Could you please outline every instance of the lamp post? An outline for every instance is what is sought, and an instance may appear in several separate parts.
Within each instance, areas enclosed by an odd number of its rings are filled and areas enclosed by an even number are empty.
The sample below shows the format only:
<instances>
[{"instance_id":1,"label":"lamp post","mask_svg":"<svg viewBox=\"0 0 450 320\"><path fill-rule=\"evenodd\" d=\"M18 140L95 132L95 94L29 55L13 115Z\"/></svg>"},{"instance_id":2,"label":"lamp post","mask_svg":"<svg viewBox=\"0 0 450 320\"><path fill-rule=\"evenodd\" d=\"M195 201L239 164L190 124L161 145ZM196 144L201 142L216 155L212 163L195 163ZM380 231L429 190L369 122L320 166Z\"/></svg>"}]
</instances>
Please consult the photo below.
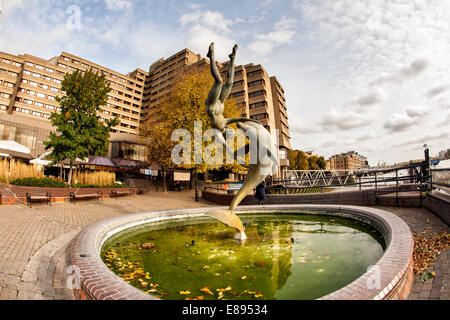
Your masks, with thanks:
<instances>
[{"instance_id":1,"label":"lamp post","mask_svg":"<svg viewBox=\"0 0 450 320\"><path fill-rule=\"evenodd\" d=\"M199 202L198 184L198 173L197 166L196 164L195 173L195 201L198 202Z\"/></svg>"}]
</instances>

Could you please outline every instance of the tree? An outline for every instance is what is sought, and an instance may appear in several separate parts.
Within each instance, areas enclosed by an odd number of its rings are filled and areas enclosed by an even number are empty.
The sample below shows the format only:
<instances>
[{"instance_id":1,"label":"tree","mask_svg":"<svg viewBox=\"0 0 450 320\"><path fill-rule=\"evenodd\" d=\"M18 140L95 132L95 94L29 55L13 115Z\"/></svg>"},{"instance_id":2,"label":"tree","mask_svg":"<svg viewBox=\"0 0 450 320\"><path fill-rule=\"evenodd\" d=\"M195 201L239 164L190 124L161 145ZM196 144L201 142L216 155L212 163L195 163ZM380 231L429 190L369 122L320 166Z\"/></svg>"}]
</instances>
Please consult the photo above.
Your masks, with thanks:
<instances>
[{"instance_id":1,"label":"tree","mask_svg":"<svg viewBox=\"0 0 450 320\"><path fill-rule=\"evenodd\" d=\"M320 156L317 161L317 164L321 170L325 170L327 166L327 162L323 156Z\"/></svg>"},{"instance_id":2,"label":"tree","mask_svg":"<svg viewBox=\"0 0 450 320\"><path fill-rule=\"evenodd\" d=\"M295 170L309 170L309 163L306 154L302 151L298 151L297 160L297 169Z\"/></svg>"},{"instance_id":3,"label":"tree","mask_svg":"<svg viewBox=\"0 0 450 320\"><path fill-rule=\"evenodd\" d=\"M315 155L308 157L303 151L299 150L290 150L288 154L289 166L290 170L326 170L327 163L323 156L319 157Z\"/></svg>"},{"instance_id":4,"label":"tree","mask_svg":"<svg viewBox=\"0 0 450 320\"><path fill-rule=\"evenodd\" d=\"M296 170L297 166L297 162L298 152L297 150L290 150L288 151L289 169L292 170Z\"/></svg>"},{"instance_id":5,"label":"tree","mask_svg":"<svg viewBox=\"0 0 450 320\"><path fill-rule=\"evenodd\" d=\"M151 164L158 164L163 172L164 186L164 191L166 191L165 173L168 168L175 167L192 170L203 173L214 169L222 168L226 170L231 170L236 173L245 169L236 163L212 166L205 163L195 165L194 156L194 122L198 121L202 123L203 132L211 127L210 120L206 113L205 100L214 81L207 68L200 68L190 67L176 75L177 80L173 84L171 89L160 104L149 110L148 119L143 125L140 133L143 138L143 142L147 147L147 161ZM178 166L173 163L171 158L172 150L179 142L170 140L175 129L184 129L188 130L192 138L191 147L191 158L189 164L183 164ZM227 118L235 118L240 117L241 111L235 104L233 100L229 99L225 103L223 115ZM202 145L202 152L209 143L204 142Z\"/></svg>"},{"instance_id":6,"label":"tree","mask_svg":"<svg viewBox=\"0 0 450 320\"><path fill-rule=\"evenodd\" d=\"M61 109L60 113L56 112L52 113L50 119L53 126L56 127L56 132L51 132L49 136L49 141L44 142L46 150L52 149L52 158L56 161L60 161L68 159L70 163L70 170L68 182L71 186L73 165L77 158L84 159L90 155L99 156L104 156L108 150L108 142L110 130L120 122L116 119L110 119L102 122L98 113L102 112L101 106L106 105L108 97L108 94L111 90L109 84L106 80L104 75L100 75L89 70L84 73L78 70L70 74L66 74L62 83L61 90L66 94L55 99L59 104Z\"/></svg>"}]
</instances>

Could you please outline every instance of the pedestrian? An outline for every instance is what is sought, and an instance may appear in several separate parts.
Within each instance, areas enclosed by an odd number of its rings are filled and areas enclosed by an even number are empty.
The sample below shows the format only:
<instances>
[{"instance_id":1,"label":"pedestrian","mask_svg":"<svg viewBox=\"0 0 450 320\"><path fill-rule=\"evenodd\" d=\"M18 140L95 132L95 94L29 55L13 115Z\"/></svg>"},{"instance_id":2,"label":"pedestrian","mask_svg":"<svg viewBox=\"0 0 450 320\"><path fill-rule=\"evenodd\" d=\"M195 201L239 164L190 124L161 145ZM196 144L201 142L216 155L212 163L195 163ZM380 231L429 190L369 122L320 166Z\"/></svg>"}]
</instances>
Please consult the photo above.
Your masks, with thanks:
<instances>
[{"instance_id":1,"label":"pedestrian","mask_svg":"<svg viewBox=\"0 0 450 320\"><path fill-rule=\"evenodd\" d=\"M265 198L266 200L265 187L265 181L263 181L256 187L255 196L258 200L258 205L263 205Z\"/></svg>"}]
</instances>

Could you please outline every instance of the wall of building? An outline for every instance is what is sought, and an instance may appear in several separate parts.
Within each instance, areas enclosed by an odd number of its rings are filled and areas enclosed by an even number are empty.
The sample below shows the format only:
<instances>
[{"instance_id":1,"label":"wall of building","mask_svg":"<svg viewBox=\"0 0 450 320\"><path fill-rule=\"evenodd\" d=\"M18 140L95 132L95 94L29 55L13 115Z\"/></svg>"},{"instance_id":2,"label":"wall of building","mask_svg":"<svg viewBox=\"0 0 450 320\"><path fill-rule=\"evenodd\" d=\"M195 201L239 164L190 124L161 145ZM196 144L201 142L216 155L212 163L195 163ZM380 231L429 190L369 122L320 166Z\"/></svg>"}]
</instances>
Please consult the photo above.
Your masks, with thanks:
<instances>
[{"instance_id":1,"label":"wall of building","mask_svg":"<svg viewBox=\"0 0 450 320\"><path fill-rule=\"evenodd\" d=\"M51 113L60 110L55 98L63 94L61 86L65 74L78 70L83 72L89 69L104 74L112 89L109 95L107 105L102 107L103 111L99 115L103 121L114 117L120 120L119 126L113 128L112 133L126 136L121 143L137 143L132 137L139 135L139 127L148 117L148 110L159 105L170 91L177 76L188 67L209 67L209 60L203 58L188 49L184 49L166 59L162 58L151 65L148 72L137 69L125 75L64 51L59 56L46 60L26 54L17 56L0 52L0 138L14 140L30 148L35 156L39 156L45 152L43 144L52 128L49 119ZM242 116L258 120L268 130L273 133L279 130L279 137L280 150L284 151L291 148L286 103L282 86L275 77L271 77L261 65L248 64L237 66L233 87L230 96L242 110ZM225 76L229 65L218 63L221 73ZM288 159L281 159L281 166L288 166ZM112 137L111 141L117 139Z\"/></svg>"}]
</instances>

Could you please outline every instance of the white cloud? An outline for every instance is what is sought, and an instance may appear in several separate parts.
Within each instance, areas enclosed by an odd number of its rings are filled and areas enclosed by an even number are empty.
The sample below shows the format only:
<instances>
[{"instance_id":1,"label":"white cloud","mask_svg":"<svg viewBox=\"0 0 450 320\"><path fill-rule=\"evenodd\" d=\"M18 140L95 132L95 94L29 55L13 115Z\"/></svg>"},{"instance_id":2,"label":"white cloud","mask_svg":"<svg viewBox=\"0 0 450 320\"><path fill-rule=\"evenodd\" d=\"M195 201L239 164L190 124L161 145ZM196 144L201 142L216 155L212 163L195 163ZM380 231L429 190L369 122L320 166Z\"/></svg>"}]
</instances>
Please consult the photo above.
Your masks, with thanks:
<instances>
[{"instance_id":1,"label":"white cloud","mask_svg":"<svg viewBox=\"0 0 450 320\"><path fill-rule=\"evenodd\" d=\"M434 87L429 90L427 94L428 99L429 98L433 98L439 95L448 90L450 90L450 85L440 85L435 87Z\"/></svg>"},{"instance_id":2,"label":"white cloud","mask_svg":"<svg viewBox=\"0 0 450 320\"><path fill-rule=\"evenodd\" d=\"M382 77L374 81L372 84L397 83L401 83L405 81L415 77L419 75L427 69L429 62L425 59L419 59L412 62L409 66L401 68L401 69L388 76Z\"/></svg>"},{"instance_id":3,"label":"white cloud","mask_svg":"<svg viewBox=\"0 0 450 320\"><path fill-rule=\"evenodd\" d=\"M435 133L423 135L424 136L415 137L406 141L404 141L400 143L393 144L393 147L397 148L402 147L404 147L408 145L421 145L425 143L429 144L434 141L444 140L448 139L449 135L449 132L445 132L441 133Z\"/></svg>"},{"instance_id":4,"label":"white cloud","mask_svg":"<svg viewBox=\"0 0 450 320\"><path fill-rule=\"evenodd\" d=\"M349 111L340 112L332 108L331 112L323 116L320 124L323 125L325 131L330 128L335 128L339 130L351 130L357 128L361 128L371 124L372 120L370 117L364 116L355 112Z\"/></svg>"},{"instance_id":5,"label":"white cloud","mask_svg":"<svg viewBox=\"0 0 450 320\"><path fill-rule=\"evenodd\" d=\"M408 129L414 128L414 133L426 135L430 128L438 130L443 127L443 112L450 108L450 88L445 87L450 83L450 66L447 61L450 50L450 35L449 30L450 2L430 0L400 1L328 0L293 0L293 8L297 11L302 22L302 32L297 31L299 40L295 47L297 54L291 54L292 60L303 65L311 64L319 66L313 70L292 67L291 71L306 80L296 86L284 85L290 96L296 94L300 97L294 99L296 104L302 105L303 117L307 122L318 122L339 130L352 130L357 138L353 143L353 148L363 150L377 144L380 148L373 162L381 160L393 163L413 159L417 153L392 150L386 142L386 131L380 129L384 127L389 133L389 140L403 139ZM312 137L319 147L322 142L320 138L325 134ZM321 94L323 99L315 99ZM316 88L322 92L313 92ZM367 116L371 121L364 120Z\"/></svg>"},{"instance_id":6,"label":"white cloud","mask_svg":"<svg viewBox=\"0 0 450 320\"><path fill-rule=\"evenodd\" d=\"M234 23L231 19L226 19L222 13L217 11L205 11L197 10L193 12L183 14L178 21L182 27L186 32L188 36L187 44L191 50L198 52L205 56L211 42L215 43L216 60L225 61L229 59L228 56L235 42L232 38L231 29Z\"/></svg>"},{"instance_id":7,"label":"white cloud","mask_svg":"<svg viewBox=\"0 0 450 320\"><path fill-rule=\"evenodd\" d=\"M119 11L127 9L130 9L132 6L132 1L128 0L105 0L106 8L109 10L115 11Z\"/></svg>"},{"instance_id":8,"label":"white cloud","mask_svg":"<svg viewBox=\"0 0 450 320\"><path fill-rule=\"evenodd\" d=\"M273 51L276 47L284 45L292 42L296 32L294 29L296 22L294 19L283 16L279 21L275 23L274 27L274 31L267 34L256 34L255 36L256 40L249 45L249 48L255 52L260 55L265 55Z\"/></svg>"},{"instance_id":9,"label":"white cloud","mask_svg":"<svg viewBox=\"0 0 450 320\"><path fill-rule=\"evenodd\" d=\"M406 114L393 114L385 123L383 128L387 129L392 132L402 132L407 130L414 125L417 124L418 119L414 117L411 117Z\"/></svg>"},{"instance_id":10,"label":"white cloud","mask_svg":"<svg viewBox=\"0 0 450 320\"><path fill-rule=\"evenodd\" d=\"M426 116L429 112L430 111L426 108L422 106L416 106L414 107L410 107L406 109L406 112L409 117L413 118L418 117L422 117Z\"/></svg>"}]
</instances>

